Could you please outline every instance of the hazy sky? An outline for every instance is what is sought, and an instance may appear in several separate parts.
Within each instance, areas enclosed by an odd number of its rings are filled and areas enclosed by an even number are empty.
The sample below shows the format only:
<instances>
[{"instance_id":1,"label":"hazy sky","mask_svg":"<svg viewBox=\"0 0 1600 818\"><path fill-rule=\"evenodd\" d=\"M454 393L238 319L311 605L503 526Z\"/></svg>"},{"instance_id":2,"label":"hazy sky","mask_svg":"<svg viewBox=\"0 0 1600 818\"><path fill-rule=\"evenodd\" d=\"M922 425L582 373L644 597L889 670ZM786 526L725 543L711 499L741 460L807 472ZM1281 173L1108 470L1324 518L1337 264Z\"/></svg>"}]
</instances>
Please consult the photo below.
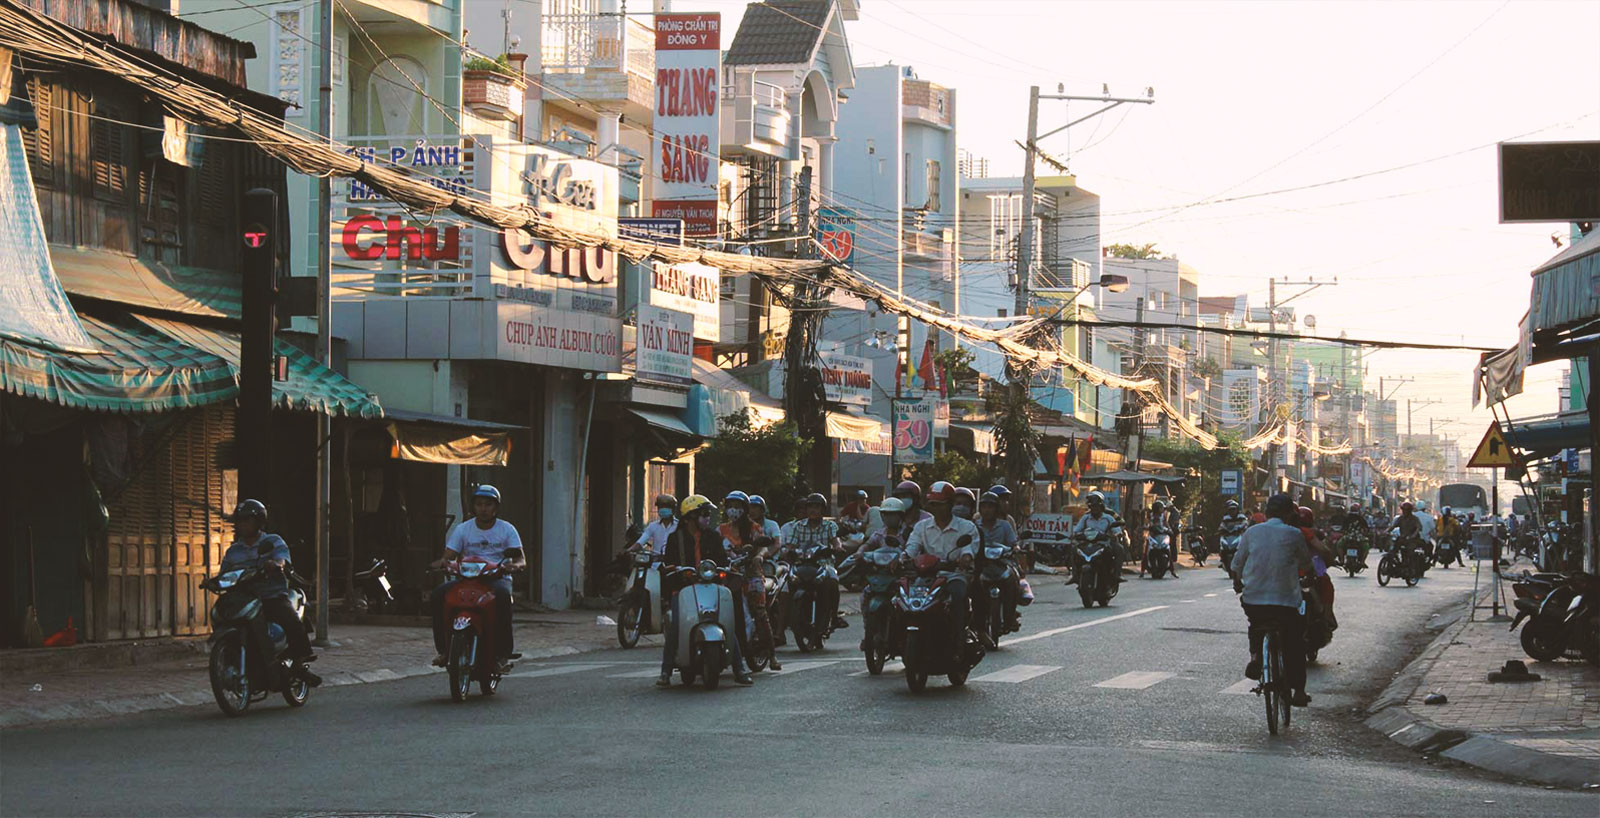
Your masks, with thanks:
<instances>
[{"instance_id":1,"label":"hazy sky","mask_svg":"<svg viewBox=\"0 0 1600 818\"><path fill-rule=\"evenodd\" d=\"M862 18L846 26L856 64L913 65L919 76L957 89L961 146L990 160L991 176L1020 174L1028 85L1073 93L1136 96L1153 86L1156 104L1123 107L1042 143L1043 149L1069 161L1082 186L1103 196L1105 242L1155 243L1200 270L1202 295L1250 294L1255 305L1265 302L1269 276L1339 280L1296 303L1301 315L1315 314L1320 335L1510 346L1528 300L1530 270L1558 251L1550 235L1566 236L1567 226L1497 224L1496 141L1600 139L1600 2L1553 2L1028 2L1024 0L862 0ZM1461 419L1445 430L1476 441L1490 420L1486 410L1469 411L1471 353L1383 352L1369 356L1370 376L1413 375L1397 396L1446 400L1414 412L1422 432L1429 417ZM1527 395L1512 401L1513 415L1554 410L1560 363L1530 369ZM1042 132L1097 109L1096 102L1054 103L1041 107ZM678 0L673 10L723 11L725 30L735 29L745 2ZM1305 186L1409 165L1416 166L1300 191L1212 205L1211 200Z\"/></svg>"}]
</instances>

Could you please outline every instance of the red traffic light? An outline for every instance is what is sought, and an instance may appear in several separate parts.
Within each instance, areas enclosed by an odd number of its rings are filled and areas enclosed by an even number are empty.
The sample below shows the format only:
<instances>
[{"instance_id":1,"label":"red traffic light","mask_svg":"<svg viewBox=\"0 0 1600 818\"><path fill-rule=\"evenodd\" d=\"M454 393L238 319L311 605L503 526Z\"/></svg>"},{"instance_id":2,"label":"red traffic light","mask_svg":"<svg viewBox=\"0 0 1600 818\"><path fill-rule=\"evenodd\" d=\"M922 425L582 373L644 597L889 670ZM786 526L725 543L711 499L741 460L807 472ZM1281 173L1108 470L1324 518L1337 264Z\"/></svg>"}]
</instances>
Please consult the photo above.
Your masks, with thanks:
<instances>
[{"instance_id":1,"label":"red traffic light","mask_svg":"<svg viewBox=\"0 0 1600 818\"><path fill-rule=\"evenodd\" d=\"M268 245L268 232L264 225L256 224L250 224L243 230L243 239L246 247L252 249L262 249Z\"/></svg>"}]
</instances>

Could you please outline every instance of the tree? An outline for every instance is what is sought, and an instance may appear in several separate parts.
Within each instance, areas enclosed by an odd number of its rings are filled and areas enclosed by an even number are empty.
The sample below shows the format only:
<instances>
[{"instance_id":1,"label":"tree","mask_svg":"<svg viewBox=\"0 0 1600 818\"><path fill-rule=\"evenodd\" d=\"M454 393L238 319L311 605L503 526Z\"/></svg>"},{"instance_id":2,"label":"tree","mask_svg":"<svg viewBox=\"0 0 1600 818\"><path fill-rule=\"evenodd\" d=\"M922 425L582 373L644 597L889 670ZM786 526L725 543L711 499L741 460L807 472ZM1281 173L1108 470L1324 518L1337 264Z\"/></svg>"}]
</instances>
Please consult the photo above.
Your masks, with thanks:
<instances>
[{"instance_id":1,"label":"tree","mask_svg":"<svg viewBox=\"0 0 1600 818\"><path fill-rule=\"evenodd\" d=\"M959 346L941 351L934 356L934 362L946 386L946 394L955 395L960 391L959 387L972 373L971 365L976 356L969 350Z\"/></svg>"},{"instance_id":2,"label":"tree","mask_svg":"<svg viewBox=\"0 0 1600 818\"><path fill-rule=\"evenodd\" d=\"M1032 404L1024 389L1009 388L992 392L987 401L988 410L993 419L998 461L1007 486L1013 488L1012 513L1018 519L1025 519L1031 512L1035 468L1042 436L1033 429L1029 410Z\"/></svg>"},{"instance_id":3,"label":"tree","mask_svg":"<svg viewBox=\"0 0 1600 818\"><path fill-rule=\"evenodd\" d=\"M1155 243L1148 243L1141 245L1119 243L1105 246L1105 255L1113 258L1136 259L1165 259L1169 257L1157 251Z\"/></svg>"},{"instance_id":4,"label":"tree","mask_svg":"<svg viewBox=\"0 0 1600 818\"><path fill-rule=\"evenodd\" d=\"M793 424L785 422L757 429L749 409L721 418L721 430L697 456L699 492L719 503L732 489L763 495L773 509L787 508L801 458L810 447L811 441L800 437Z\"/></svg>"},{"instance_id":5,"label":"tree","mask_svg":"<svg viewBox=\"0 0 1600 818\"><path fill-rule=\"evenodd\" d=\"M947 481L956 486L974 487L980 490L994 484L997 472L978 459L952 449L936 453L934 462L913 465L909 478L925 488L938 481Z\"/></svg>"},{"instance_id":6,"label":"tree","mask_svg":"<svg viewBox=\"0 0 1600 818\"><path fill-rule=\"evenodd\" d=\"M1220 522L1224 499L1220 494L1220 472L1226 469L1237 469L1247 473L1252 463L1250 453L1239 445L1239 437L1232 435L1219 435L1219 447L1208 451L1189 439L1169 440L1154 439L1146 441L1143 457L1171 463L1181 471L1197 470L1200 478L1169 485L1173 488L1173 497L1185 519L1198 508L1201 528L1207 532L1215 531Z\"/></svg>"}]
</instances>

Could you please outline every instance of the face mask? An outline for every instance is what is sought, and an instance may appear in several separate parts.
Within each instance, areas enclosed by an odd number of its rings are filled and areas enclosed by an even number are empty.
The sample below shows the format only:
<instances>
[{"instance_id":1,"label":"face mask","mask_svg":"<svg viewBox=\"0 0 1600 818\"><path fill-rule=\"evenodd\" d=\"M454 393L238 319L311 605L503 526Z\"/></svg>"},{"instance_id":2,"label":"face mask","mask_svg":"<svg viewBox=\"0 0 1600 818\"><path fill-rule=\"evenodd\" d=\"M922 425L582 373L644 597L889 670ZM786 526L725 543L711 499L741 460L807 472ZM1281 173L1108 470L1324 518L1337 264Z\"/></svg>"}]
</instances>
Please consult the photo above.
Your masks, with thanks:
<instances>
[{"instance_id":1,"label":"face mask","mask_svg":"<svg viewBox=\"0 0 1600 818\"><path fill-rule=\"evenodd\" d=\"M970 506L962 505L953 506L955 515L964 519L970 519L972 516L972 509Z\"/></svg>"},{"instance_id":2,"label":"face mask","mask_svg":"<svg viewBox=\"0 0 1600 818\"><path fill-rule=\"evenodd\" d=\"M729 508L727 513L730 520L739 520L743 515L743 510L738 508Z\"/></svg>"},{"instance_id":3,"label":"face mask","mask_svg":"<svg viewBox=\"0 0 1600 818\"><path fill-rule=\"evenodd\" d=\"M673 516L673 510L665 507L657 508L658 516L662 521L670 521Z\"/></svg>"}]
</instances>

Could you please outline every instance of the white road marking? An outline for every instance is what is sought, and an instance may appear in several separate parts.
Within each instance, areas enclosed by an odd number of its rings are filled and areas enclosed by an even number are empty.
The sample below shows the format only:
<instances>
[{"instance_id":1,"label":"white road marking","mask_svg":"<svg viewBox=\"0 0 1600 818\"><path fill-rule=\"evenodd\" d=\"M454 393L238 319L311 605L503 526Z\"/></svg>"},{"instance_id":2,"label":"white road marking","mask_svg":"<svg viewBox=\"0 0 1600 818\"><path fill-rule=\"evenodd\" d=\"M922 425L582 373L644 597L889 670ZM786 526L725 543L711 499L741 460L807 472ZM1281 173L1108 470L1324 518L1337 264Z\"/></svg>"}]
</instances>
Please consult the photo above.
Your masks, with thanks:
<instances>
[{"instance_id":1,"label":"white road marking","mask_svg":"<svg viewBox=\"0 0 1600 818\"><path fill-rule=\"evenodd\" d=\"M1010 667L978 677L970 678L969 682L1019 683L1061 669L1061 666L1049 666L1024 664Z\"/></svg>"},{"instance_id":2,"label":"white road marking","mask_svg":"<svg viewBox=\"0 0 1600 818\"><path fill-rule=\"evenodd\" d=\"M769 675L781 676L802 671L838 664L841 660L795 660L783 662L783 669L778 671L768 671Z\"/></svg>"},{"instance_id":3,"label":"white road marking","mask_svg":"<svg viewBox=\"0 0 1600 818\"><path fill-rule=\"evenodd\" d=\"M624 673L607 675L607 678L618 679L642 679L658 677L660 673L659 668L649 670L633 671Z\"/></svg>"},{"instance_id":4,"label":"white road marking","mask_svg":"<svg viewBox=\"0 0 1600 818\"><path fill-rule=\"evenodd\" d=\"M882 675L889 675L903 672L904 666L902 662L898 661L890 661L885 664ZM862 677L871 675L869 670L863 670L849 674L852 677Z\"/></svg>"},{"instance_id":5,"label":"white road marking","mask_svg":"<svg viewBox=\"0 0 1600 818\"><path fill-rule=\"evenodd\" d=\"M1191 603L1199 601L1196 599L1183 599L1185 600L1180 600L1181 603Z\"/></svg>"},{"instance_id":6,"label":"white road marking","mask_svg":"<svg viewBox=\"0 0 1600 818\"><path fill-rule=\"evenodd\" d=\"M611 664L598 663L588 664L568 664L539 666L535 669L510 674L507 678L527 678L560 675L597 669L611 667Z\"/></svg>"},{"instance_id":7,"label":"white road marking","mask_svg":"<svg viewBox=\"0 0 1600 818\"><path fill-rule=\"evenodd\" d=\"M1219 595L1216 593L1210 593L1204 594L1204 598L1214 598Z\"/></svg>"},{"instance_id":8,"label":"white road marking","mask_svg":"<svg viewBox=\"0 0 1600 818\"><path fill-rule=\"evenodd\" d=\"M1176 673L1152 671L1140 671L1127 673L1099 683L1093 686L1100 688L1139 690L1146 689L1167 679L1174 677Z\"/></svg>"},{"instance_id":9,"label":"white road marking","mask_svg":"<svg viewBox=\"0 0 1600 818\"><path fill-rule=\"evenodd\" d=\"M1258 683L1247 678L1241 680L1219 692L1222 695L1242 695L1251 694Z\"/></svg>"},{"instance_id":10,"label":"white road marking","mask_svg":"<svg viewBox=\"0 0 1600 818\"><path fill-rule=\"evenodd\" d=\"M1104 617L1073 625L1044 631L1026 636L1002 640L999 644L1004 647L1050 637L1063 633L1140 615L1164 609L1170 606L1158 605L1110 616Z\"/></svg>"}]
</instances>

